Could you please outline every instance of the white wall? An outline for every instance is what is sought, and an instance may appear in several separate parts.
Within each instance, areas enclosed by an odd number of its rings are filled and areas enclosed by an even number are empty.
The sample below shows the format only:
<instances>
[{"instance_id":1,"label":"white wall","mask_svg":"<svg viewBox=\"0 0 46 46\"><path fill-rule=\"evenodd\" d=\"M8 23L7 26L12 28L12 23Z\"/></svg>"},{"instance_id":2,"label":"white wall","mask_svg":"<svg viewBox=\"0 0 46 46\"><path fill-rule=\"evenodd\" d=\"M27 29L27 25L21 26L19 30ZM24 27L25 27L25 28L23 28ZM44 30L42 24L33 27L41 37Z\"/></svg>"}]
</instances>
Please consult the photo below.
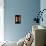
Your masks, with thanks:
<instances>
[{"instance_id":1,"label":"white wall","mask_svg":"<svg viewBox=\"0 0 46 46\"><path fill-rule=\"evenodd\" d=\"M0 0L0 42L4 41L4 0Z\"/></svg>"}]
</instances>

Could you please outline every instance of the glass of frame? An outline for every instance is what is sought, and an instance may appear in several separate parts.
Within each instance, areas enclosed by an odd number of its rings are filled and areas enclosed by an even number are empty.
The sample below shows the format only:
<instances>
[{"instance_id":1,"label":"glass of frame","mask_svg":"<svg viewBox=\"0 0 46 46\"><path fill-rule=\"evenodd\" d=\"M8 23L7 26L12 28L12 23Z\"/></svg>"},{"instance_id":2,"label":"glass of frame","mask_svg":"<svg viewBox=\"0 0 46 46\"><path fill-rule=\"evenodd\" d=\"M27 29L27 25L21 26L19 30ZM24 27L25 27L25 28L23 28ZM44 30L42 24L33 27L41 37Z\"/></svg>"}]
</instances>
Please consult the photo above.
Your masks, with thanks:
<instances>
[{"instance_id":1,"label":"glass of frame","mask_svg":"<svg viewBox=\"0 0 46 46\"><path fill-rule=\"evenodd\" d=\"M21 22L21 15L15 15L15 24L20 24Z\"/></svg>"}]
</instances>

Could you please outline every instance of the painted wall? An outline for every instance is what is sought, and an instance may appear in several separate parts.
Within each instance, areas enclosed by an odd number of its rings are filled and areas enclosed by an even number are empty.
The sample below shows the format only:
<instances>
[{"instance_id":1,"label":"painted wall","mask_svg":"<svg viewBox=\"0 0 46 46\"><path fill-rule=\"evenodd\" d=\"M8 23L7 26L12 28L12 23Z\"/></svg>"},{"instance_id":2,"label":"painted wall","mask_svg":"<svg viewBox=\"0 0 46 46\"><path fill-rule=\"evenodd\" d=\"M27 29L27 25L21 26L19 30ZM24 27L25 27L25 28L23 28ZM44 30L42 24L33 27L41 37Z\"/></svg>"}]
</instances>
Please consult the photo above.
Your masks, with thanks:
<instances>
[{"instance_id":1,"label":"painted wall","mask_svg":"<svg viewBox=\"0 0 46 46\"><path fill-rule=\"evenodd\" d=\"M4 0L0 0L0 42L4 41Z\"/></svg>"},{"instance_id":2,"label":"painted wall","mask_svg":"<svg viewBox=\"0 0 46 46\"><path fill-rule=\"evenodd\" d=\"M4 20L5 24L4 22L5 29L3 30L5 30L4 35L5 33L5 40L10 41L17 41L21 38L25 36L30 30L31 32L32 25L36 24L34 23L36 22L33 22L34 17L38 16L35 14L35 13L39 11L40 7L40 0L5 0L4 3L5 1L4 5L5 5L4 9L5 7L4 12ZM21 15L22 19L21 17L21 24L15 24L15 18L13 17L17 14Z\"/></svg>"},{"instance_id":3,"label":"painted wall","mask_svg":"<svg viewBox=\"0 0 46 46\"><path fill-rule=\"evenodd\" d=\"M46 10L44 11L42 17L43 15L43 23L41 20L40 25L46 26ZM44 9L46 9L46 0L41 0L40 3L41 1L40 6L41 11Z\"/></svg>"},{"instance_id":4,"label":"painted wall","mask_svg":"<svg viewBox=\"0 0 46 46\"><path fill-rule=\"evenodd\" d=\"M46 0L42 0L40 1L40 10L46 9ZM40 25L45 26L46 27L46 10L44 12L42 16L43 17L43 22L41 20ZM46 40L45 40L45 44L46 44ZM46 35L45 35L46 36ZM45 38L46 38L46 37Z\"/></svg>"}]
</instances>

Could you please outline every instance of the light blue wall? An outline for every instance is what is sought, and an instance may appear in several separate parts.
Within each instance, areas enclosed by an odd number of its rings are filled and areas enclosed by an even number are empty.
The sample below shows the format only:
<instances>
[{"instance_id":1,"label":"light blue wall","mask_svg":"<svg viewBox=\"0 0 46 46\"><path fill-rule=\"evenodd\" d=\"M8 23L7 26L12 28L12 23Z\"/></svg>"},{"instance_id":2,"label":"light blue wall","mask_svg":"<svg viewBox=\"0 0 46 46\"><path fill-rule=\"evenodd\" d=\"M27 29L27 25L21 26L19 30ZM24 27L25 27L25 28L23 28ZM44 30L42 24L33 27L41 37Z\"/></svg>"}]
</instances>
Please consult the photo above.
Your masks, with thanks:
<instances>
[{"instance_id":1,"label":"light blue wall","mask_svg":"<svg viewBox=\"0 0 46 46\"><path fill-rule=\"evenodd\" d=\"M34 17L36 17L36 14L35 14L38 10L39 12L40 6L40 0L5 0L5 4L3 5L5 5L4 9L5 7L4 12L4 20L5 24L4 22L5 26L4 24L5 28L5 33L4 31L5 35L4 33L5 37L5 40L12 41L17 41L21 38L25 36L31 29L33 24L36 24L34 23L33 22ZM22 18L21 23L22 24L15 24L14 15L16 15L17 14L21 15Z\"/></svg>"},{"instance_id":2,"label":"light blue wall","mask_svg":"<svg viewBox=\"0 0 46 46\"><path fill-rule=\"evenodd\" d=\"M43 12L42 18L43 16L43 23L41 20L40 25L41 25L46 27L46 10ZM43 11L41 10L46 9L46 4L46 0L41 0L40 3L40 10Z\"/></svg>"},{"instance_id":3,"label":"light blue wall","mask_svg":"<svg viewBox=\"0 0 46 46\"><path fill-rule=\"evenodd\" d=\"M43 21L44 22L40 21L40 25L44 26L45 28L46 26L46 10L43 12L42 18L43 16ZM46 0L41 0L40 3L40 10L46 9L46 4ZM46 36L45 34L45 38L46 40ZM45 39L45 43L46 45L46 41Z\"/></svg>"}]
</instances>

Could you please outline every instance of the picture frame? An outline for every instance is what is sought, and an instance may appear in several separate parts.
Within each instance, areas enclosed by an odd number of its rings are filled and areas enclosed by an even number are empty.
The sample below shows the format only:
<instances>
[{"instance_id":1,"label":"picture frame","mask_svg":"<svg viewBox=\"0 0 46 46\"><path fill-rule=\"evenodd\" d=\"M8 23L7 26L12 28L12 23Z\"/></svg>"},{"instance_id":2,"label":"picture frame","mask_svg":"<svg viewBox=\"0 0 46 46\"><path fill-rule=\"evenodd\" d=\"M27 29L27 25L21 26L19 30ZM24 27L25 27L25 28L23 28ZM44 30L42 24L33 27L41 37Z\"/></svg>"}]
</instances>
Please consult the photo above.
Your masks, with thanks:
<instances>
[{"instance_id":1,"label":"picture frame","mask_svg":"<svg viewBox=\"0 0 46 46\"><path fill-rule=\"evenodd\" d=\"M21 15L15 15L15 24L21 24Z\"/></svg>"}]
</instances>

